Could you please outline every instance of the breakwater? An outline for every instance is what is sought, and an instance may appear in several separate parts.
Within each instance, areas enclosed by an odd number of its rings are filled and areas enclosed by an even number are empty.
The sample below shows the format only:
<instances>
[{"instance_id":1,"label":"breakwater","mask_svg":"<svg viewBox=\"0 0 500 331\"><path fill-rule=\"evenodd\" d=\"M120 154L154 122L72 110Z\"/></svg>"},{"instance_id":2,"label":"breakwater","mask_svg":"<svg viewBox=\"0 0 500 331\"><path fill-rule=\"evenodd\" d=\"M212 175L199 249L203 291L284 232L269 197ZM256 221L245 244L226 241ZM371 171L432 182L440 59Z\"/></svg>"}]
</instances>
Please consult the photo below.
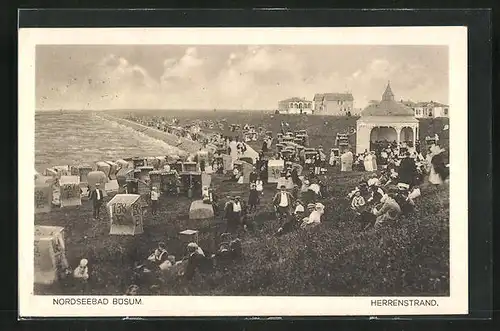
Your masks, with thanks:
<instances>
[{"instance_id":1,"label":"breakwater","mask_svg":"<svg viewBox=\"0 0 500 331\"><path fill-rule=\"evenodd\" d=\"M105 114L101 114L97 115L94 115L98 118L109 121L114 122L118 124L126 126L152 138L160 140L166 143L190 154L197 152L202 146L200 143L192 140L181 137L179 137L174 134L162 131L155 128L146 126L142 124L129 120Z\"/></svg>"}]
</instances>

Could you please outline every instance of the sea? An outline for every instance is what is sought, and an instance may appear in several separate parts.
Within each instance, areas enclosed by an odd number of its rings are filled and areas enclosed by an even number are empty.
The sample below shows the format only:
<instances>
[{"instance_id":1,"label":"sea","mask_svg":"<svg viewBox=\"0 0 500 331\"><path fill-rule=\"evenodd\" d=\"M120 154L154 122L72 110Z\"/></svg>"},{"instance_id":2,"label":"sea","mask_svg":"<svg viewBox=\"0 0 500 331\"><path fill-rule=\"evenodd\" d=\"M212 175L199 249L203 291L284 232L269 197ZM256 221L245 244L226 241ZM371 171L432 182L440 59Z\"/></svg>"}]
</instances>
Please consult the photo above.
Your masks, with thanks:
<instances>
[{"instance_id":1,"label":"sea","mask_svg":"<svg viewBox=\"0 0 500 331\"><path fill-rule=\"evenodd\" d=\"M116 160L122 158L140 156L161 156L179 153L179 149L164 142L150 137L125 126L98 117L86 112L37 112L35 116L35 169L39 172L43 172L47 167L62 165L92 164L98 161Z\"/></svg>"}]
</instances>

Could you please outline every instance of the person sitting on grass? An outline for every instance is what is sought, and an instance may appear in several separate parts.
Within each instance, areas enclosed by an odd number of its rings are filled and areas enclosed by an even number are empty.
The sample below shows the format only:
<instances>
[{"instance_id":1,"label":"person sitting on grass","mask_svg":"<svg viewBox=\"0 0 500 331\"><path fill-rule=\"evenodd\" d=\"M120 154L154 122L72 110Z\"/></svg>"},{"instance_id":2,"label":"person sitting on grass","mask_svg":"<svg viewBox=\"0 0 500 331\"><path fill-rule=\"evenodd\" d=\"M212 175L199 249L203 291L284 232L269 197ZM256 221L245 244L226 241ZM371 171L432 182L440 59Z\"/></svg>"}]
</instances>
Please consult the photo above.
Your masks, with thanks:
<instances>
[{"instance_id":1,"label":"person sitting on grass","mask_svg":"<svg viewBox=\"0 0 500 331\"><path fill-rule=\"evenodd\" d=\"M370 187L369 185L371 195L370 196L367 200L366 202L371 205L375 205L379 204L382 198L385 194L384 190L379 186L377 185L371 185Z\"/></svg>"},{"instance_id":2,"label":"person sitting on grass","mask_svg":"<svg viewBox=\"0 0 500 331\"><path fill-rule=\"evenodd\" d=\"M321 218L324 213L324 205L320 203L315 203L317 204L309 204L308 207L309 211L311 208L312 210L309 216L303 219L303 221L300 227L303 229L306 229L314 227L320 224L321 222Z\"/></svg>"},{"instance_id":3,"label":"person sitting on grass","mask_svg":"<svg viewBox=\"0 0 500 331\"><path fill-rule=\"evenodd\" d=\"M410 213L414 210L415 205L413 201L409 196L410 191L410 187L408 184L404 183L398 183L397 188L398 189L396 194L394 198L401 208L402 214L406 215Z\"/></svg>"},{"instance_id":4,"label":"person sitting on grass","mask_svg":"<svg viewBox=\"0 0 500 331\"><path fill-rule=\"evenodd\" d=\"M161 264L160 263L159 268L162 272L163 271L170 269L172 266L176 265L176 261L175 256L172 255L168 255L167 259Z\"/></svg>"},{"instance_id":5,"label":"person sitting on grass","mask_svg":"<svg viewBox=\"0 0 500 331\"><path fill-rule=\"evenodd\" d=\"M73 274L74 278L83 281L81 282L85 282L89 279L88 264L88 260L86 259L81 259L81 260L78 266L74 269Z\"/></svg>"},{"instance_id":6,"label":"person sitting on grass","mask_svg":"<svg viewBox=\"0 0 500 331\"><path fill-rule=\"evenodd\" d=\"M304 216L305 210L303 202L301 200L297 200L295 203L295 208L293 214L303 218Z\"/></svg>"},{"instance_id":7,"label":"person sitting on grass","mask_svg":"<svg viewBox=\"0 0 500 331\"><path fill-rule=\"evenodd\" d=\"M78 266L74 269L73 274L74 279L77 281L78 286L81 293L85 293L86 291L87 286L89 277L88 264L88 260L86 259L81 259L81 260Z\"/></svg>"},{"instance_id":8,"label":"person sitting on grass","mask_svg":"<svg viewBox=\"0 0 500 331\"><path fill-rule=\"evenodd\" d=\"M319 198L322 198L321 189L320 185L319 185L318 181L314 181L316 182L311 183L308 189L308 190L312 192L311 195L313 197L313 201L314 201Z\"/></svg>"},{"instance_id":9,"label":"person sitting on grass","mask_svg":"<svg viewBox=\"0 0 500 331\"><path fill-rule=\"evenodd\" d=\"M369 187L374 186L378 186L380 185L380 181L377 174L375 172L374 175L373 173L369 179L368 179L367 183Z\"/></svg>"},{"instance_id":10,"label":"person sitting on grass","mask_svg":"<svg viewBox=\"0 0 500 331\"><path fill-rule=\"evenodd\" d=\"M196 270L203 267L206 262L206 257L204 252L195 242L190 242L187 246L187 254L182 260L187 262L185 270L184 275L187 279L192 279Z\"/></svg>"},{"instance_id":11,"label":"person sitting on grass","mask_svg":"<svg viewBox=\"0 0 500 331\"><path fill-rule=\"evenodd\" d=\"M147 259L148 263L146 263L146 264L150 270L155 270L159 269L160 265L168 259L168 252L164 243L160 242L157 247L153 252Z\"/></svg>"},{"instance_id":12,"label":"person sitting on grass","mask_svg":"<svg viewBox=\"0 0 500 331\"><path fill-rule=\"evenodd\" d=\"M389 167L388 179L384 185L384 186L395 185L399 182L399 175L395 167L391 167L390 169Z\"/></svg>"},{"instance_id":13,"label":"person sitting on grass","mask_svg":"<svg viewBox=\"0 0 500 331\"><path fill-rule=\"evenodd\" d=\"M354 192L354 195L351 201L351 209L355 211L357 215L360 215L364 208L366 203L365 200L361 194L361 192L362 191L358 190Z\"/></svg>"},{"instance_id":14,"label":"person sitting on grass","mask_svg":"<svg viewBox=\"0 0 500 331\"><path fill-rule=\"evenodd\" d=\"M374 226L375 230L379 229L386 224L385 223L397 220L401 213L401 208L395 199L397 193L397 189L391 188L388 193L381 199L382 206L373 208L372 212L376 216L376 220Z\"/></svg>"},{"instance_id":15,"label":"person sitting on grass","mask_svg":"<svg viewBox=\"0 0 500 331\"><path fill-rule=\"evenodd\" d=\"M233 260L237 258L241 257L242 251L241 245L241 241L239 238L231 239L231 234L227 233L223 233L221 236L221 243L219 244L219 248L215 255L219 262Z\"/></svg>"},{"instance_id":16,"label":"person sitting on grass","mask_svg":"<svg viewBox=\"0 0 500 331\"><path fill-rule=\"evenodd\" d=\"M322 198L326 198L328 195L329 189L328 191L327 182L327 177L325 176L323 176L323 180L320 178L318 178L318 184L320 188L320 197Z\"/></svg>"},{"instance_id":17,"label":"person sitting on grass","mask_svg":"<svg viewBox=\"0 0 500 331\"><path fill-rule=\"evenodd\" d=\"M364 180L361 180L358 185L357 187L348 194L348 199L352 201L353 198L357 193L359 191L362 197L367 199L367 198L370 194L368 188L368 186Z\"/></svg>"},{"instance_id":18,"label":"person sitting on grass","mask_svg":"<svg viewBox=\"0 0 500 331\"><path fill-rule=\"evenodd\" d=\"M287 218L283 225L278 229L275 235L279 236L293 231L299 228L304 218L305 214L305 209L302 201L297 200L294 205L294 210L291 216ZM310 204L312 205L311 212L314 208L314 204Z\"/></svg>"}]
</instances>

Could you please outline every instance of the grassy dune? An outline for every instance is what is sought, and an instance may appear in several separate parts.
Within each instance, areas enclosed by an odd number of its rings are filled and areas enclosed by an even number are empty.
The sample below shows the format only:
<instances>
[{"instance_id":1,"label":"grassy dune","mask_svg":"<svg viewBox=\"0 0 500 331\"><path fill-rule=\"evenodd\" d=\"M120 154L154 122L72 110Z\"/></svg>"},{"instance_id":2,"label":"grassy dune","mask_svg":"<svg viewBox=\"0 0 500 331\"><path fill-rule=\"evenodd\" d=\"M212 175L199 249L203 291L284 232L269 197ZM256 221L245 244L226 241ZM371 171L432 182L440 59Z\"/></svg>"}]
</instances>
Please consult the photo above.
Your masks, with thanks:
<instances>
[{"instance_id":1,"label":"grassy dune","mask_svg":"<svg viewBox=\"0 0 500 331\"><path fill-rule=\"evenodd\" d=\"M327 206L324 222L314 230L291 233L278 238L272 236L278 226L272 215L271 200L276 188L267 186L259 211L254 215L255 231L242 234L244 258L232 266L206 274L198 274L193 281L173 280L160 289L160 293L177 295L447 295L449 290L448 224L449 218L448 187L424 187L415 213L377 233L360 233L358 224L352 221L353 216L344 197L363 175L359 173L343 174L332 168L332 174L328 177L330 196L323 202ZM189 199L164 197L158 215L152 216L148 213L145 219L145 233L137 236L109 236L109 220L105 217L99 222L93 220L90 203L86 202L82 207L56 210L49 214L36 215L35 224L65 226L67 254L70 265L74 267L83 256L89 259L91 271L91 294L121 294L130 283L132 262L145 259L158 241L165 241L170 253L179 257L184 254L184 247L177 234L190 226L188 219ZM201 228L200 245L207 251L213 251L224 225L219 218L207 227ZM230 191L246 199L248 195L247 186L223 181L217 176L213 182L221 193ZM54 286L35 289L39 293L75 293L71 287Z\"/></svg>"},{"instance_id":2,"label":"grassy dune","mask_svg":"<svg viewBox=\"0 0 500 331\"><path fill-rule=\"evenodd\" d=\"M158 292L165 295L406 295L449 295L449 189L447 185L440 187L422 186L422 195L417 201L416 211L379 232L360 232L359 225L352 221L353 215L345 196L365 174L361 173L340 173L338 168L331 168L325 179L330 193L323 202L326 206L323 223L315 229L291 233L278 238L271 235L279 228L272 215L271 200L276 190L275 185L267 186L258 211L254 216L255 231L241 234L244 258L233 265L205 274L197 274L194 280L169 280ZM144 260L159 241L165 242L170 253L180 258L185 252L185 246L177 233L193 226L187 217L191 201L187 198L161 197L159 213L155 217L148 213L145 218L144 233L136 236L110 236L108 217L104 212L99 222L92 219L91 203L85 201L81 207L54 210L50 213L35 215L35 224L65 226L67 258L73 269L83 257L88 258L91 274L89 294L122 294L131 282L133 262ZM281 120L288 122L293 130L307 128L313 147L322 144L326 149L332 145L336 134L355 124L356 118L343 118L314 116L272 115L268 113L231 113L229 123L265 125L268 130L278 131ZM199 241L205 251L212 252L216 249L219 237L226 225L218 218L205 227L197 227L200 231ZM212 182L224 204L226 194L241 195L245 201L248 196L248 186L224 181L221 176L214 176ZM185 122L198 118L207 118L217 121L230 116L227 112L167 112ZM420 137L438 132L445 147L447 141L441 130L448 120L421 120ZM61 284L48 287L36 286L35 292L41 294L78 294L73 287ZM148 287L141 288L141 294L149 294Z\"/></svg>"}]
</instances>

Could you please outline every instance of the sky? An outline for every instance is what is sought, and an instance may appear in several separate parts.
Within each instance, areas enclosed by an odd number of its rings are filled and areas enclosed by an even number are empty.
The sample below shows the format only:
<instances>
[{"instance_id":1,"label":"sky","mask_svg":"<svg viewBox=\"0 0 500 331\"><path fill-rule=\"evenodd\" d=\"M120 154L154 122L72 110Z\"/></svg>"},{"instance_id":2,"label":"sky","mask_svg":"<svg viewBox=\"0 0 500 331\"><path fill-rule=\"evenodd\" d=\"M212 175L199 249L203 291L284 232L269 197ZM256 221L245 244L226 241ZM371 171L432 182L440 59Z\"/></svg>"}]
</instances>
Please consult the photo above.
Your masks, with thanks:
<instances>
[{"instance_id":1,"label":"sky","mask_svg":"<svg viewBox=\"0 0 500 331\"><path fill-rule=\"evenodd\" d=\"M354 108L363 108L372 100L380 100L389 80L396 100L429 101L448 103L448 46L374 46L332 45L199 45L38 45L36 49L36 109L41 110L165 109L213 109L256 110L277 109L278 101L291 97L303 97L311 101L315 93L350 92L354 95Z\"/></svg>"}]
</instances>

